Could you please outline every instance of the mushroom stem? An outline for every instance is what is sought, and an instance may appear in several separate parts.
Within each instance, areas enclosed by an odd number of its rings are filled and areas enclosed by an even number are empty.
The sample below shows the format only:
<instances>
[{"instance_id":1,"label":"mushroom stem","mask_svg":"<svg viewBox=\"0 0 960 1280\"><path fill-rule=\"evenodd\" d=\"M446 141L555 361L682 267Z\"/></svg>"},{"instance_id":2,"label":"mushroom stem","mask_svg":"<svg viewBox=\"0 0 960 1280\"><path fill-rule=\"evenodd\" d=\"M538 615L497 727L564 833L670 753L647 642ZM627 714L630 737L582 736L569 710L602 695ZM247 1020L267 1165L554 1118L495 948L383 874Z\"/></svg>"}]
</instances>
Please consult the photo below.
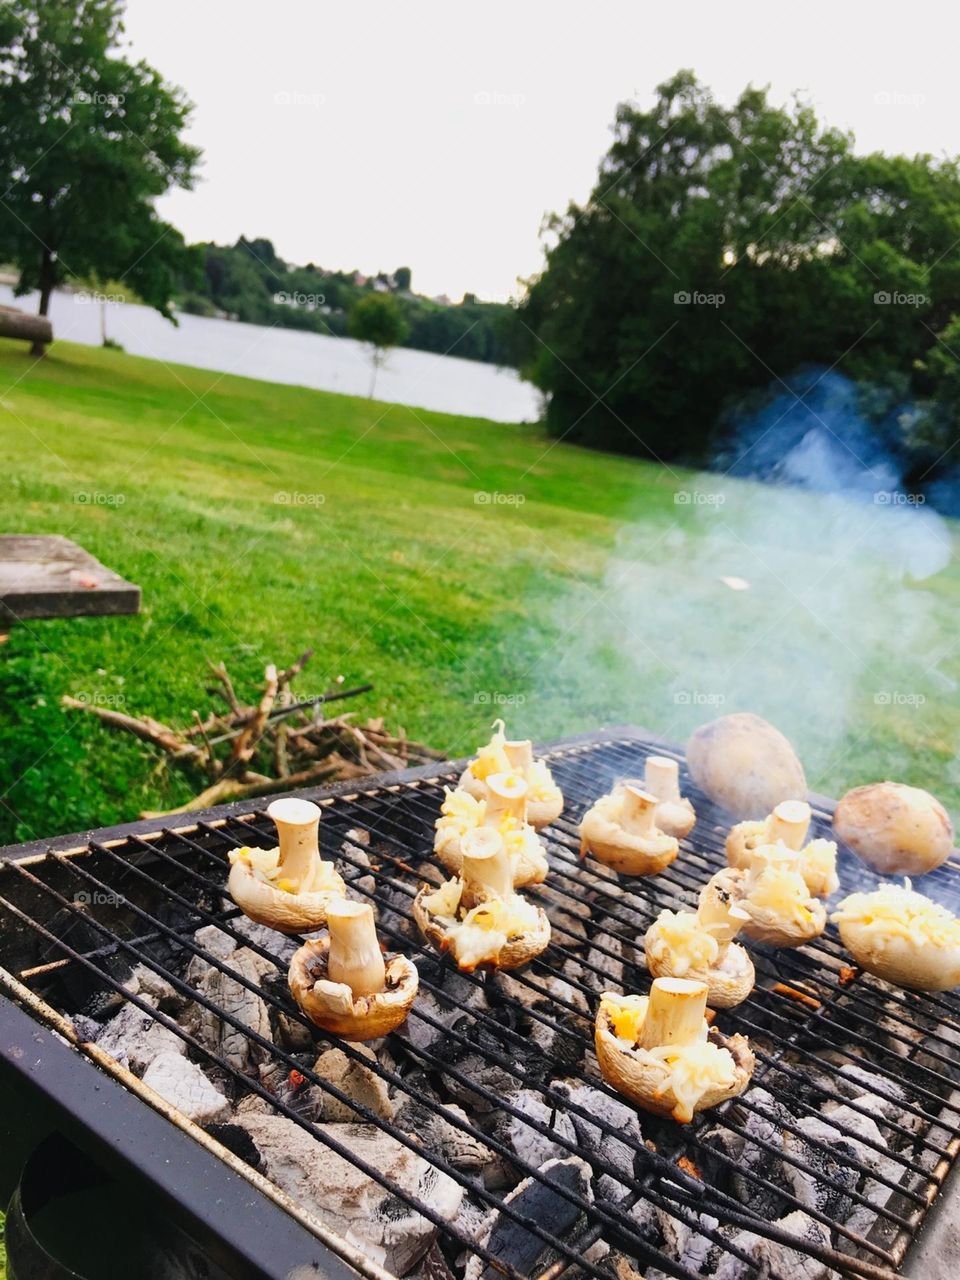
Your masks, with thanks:
<instances>
[{"instance_id":1,"label":"mushroom stem","mask_svg":"<svg viewBox=\"0 0 960 1280\"><path fill-rule=\"evenodd\" d=\"M653 755L646 758L644 770L644 789L660 802L677 801L681 798L679 786L679 770L677 762L667 757Z\"/></svg>"},{"instance_id":2,"label":"mushroom stem","mask_svg":"<svg viewBox=\"0 0 960 1280\"><path fill-rule=\"evenodd\" d=\"M705 983L675 978L658 978L652 983L647 1011L640 1032L640 1047L651 1049L666 1045L690 1045L702 1037L708 988Z\"/></svg>"},{"instance_id":3,"label":"mushroom stem","mask_svg":"<svg viewBox=\"0 0 960 1280\"><path fill-rule=\"evenodd\" d=\"M699 921L719 943L722 953L736 936L743 924L749 917L735 902L730 894L710 882L701 890L698 901L697 916Z\"/></svg>"},{"instance_id":4,"label":"mushroom stem","mask_svg":"<svg viewBox=\"0 0 960 1280\"><path fill-rule=\"evenodd\" d=\"M769 843L774 844L781 841L789 850L800 851L805 844L811 817L810 806L804 801L790 800L779 803L768 819L766 837Z\"/></svg>"},{"instance_id":5,"label":"mushroom stem","mask_svg":"<svg viewBox=\"0 0 960 1280\"><path fill-rule=\"evenodd\" d=\"M284 798L273 801L268 807L267 813L277 827L279 850L279 865L285 877L299 886L309 883L314 866L319 857L318 830L321 810L311 802L294 798Z\"/></svg>"},{"instance_id":6,"label":"mushroom stem","mask_svg":"<svg viewBox=\"0 0 960 1280\"><path fill-rule=\"evenodd\" d=\"M762 874L769 869L785 870L800 873L800 856L798 852L786 848L782 845L762 845L753 852L747 878L747 890L751 890Z\"/></svg>"},{"instance_id":7,"label":"mushroom stem","mask_svg":"<svg viewBox=\"0 0 960 1280\"><path fill-rule=\"evenodd\" d=\"M532 744L531 740L505 740L504 745L504 751L512 769L525 776L533 760Z\"/></svg>"},{"instance_id":8,"label":"mushroom stem","mask_svg":"<svg viewBox=\"0 0 960 1280\"><path fill-rule=\"evenodd\" d=\"M331 904L327 912L327 924L330 936L328 963L328 976L331 982L347 984L354 997L381 993L385 986L385 964L376 933L372 905L342 899Z\"/></svg>"},{"instance_id":9,"label":"mushroom stem","mask_svg":"<svg viewBox=\"0 0 960 1280\"><path fill-rule=\"evenodd\" d=\"M632 783L627 783L622 788L623 801L621 825L625 831L638 836L652 835L655 830L654 820L657 803L657 798Z\"/></svg>"},{"instance_id":10,"label":"mushroom stem","mask_svg":"<svg viewBox=\"0 0 960 1280\"><path fill-rule=\"evenodd\" d=\"M498 827L505 818L512 817L522 824L526 819L526 799L528 788L524 779L517 772L492 774L487 780L488 796L487 794L484 826Z\"/></svg>"},{"instance_id":11,"label":"mushroom stem","mask_svg":"<svg viewBox=\"0 0 960 1280\"><path fill-rule=\"evenodd\" d=\"M491 828L477 828L464 834L461 844L462 856L462 877L466 891L475 896L509 898L513 892L513 876L511 862L499 833Z\"/></svg>"}]
</instances>

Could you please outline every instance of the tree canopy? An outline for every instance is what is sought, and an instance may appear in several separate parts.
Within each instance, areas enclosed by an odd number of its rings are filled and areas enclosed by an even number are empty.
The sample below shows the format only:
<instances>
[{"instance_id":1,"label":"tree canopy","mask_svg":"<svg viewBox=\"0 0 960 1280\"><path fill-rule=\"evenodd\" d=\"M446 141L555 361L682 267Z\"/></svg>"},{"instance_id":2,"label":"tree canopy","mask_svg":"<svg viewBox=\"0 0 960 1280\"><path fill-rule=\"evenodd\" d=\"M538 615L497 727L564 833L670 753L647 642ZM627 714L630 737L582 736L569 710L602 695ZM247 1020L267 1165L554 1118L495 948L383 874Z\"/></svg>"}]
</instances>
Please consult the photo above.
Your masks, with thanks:
<instances>
[{"instance_id":1,"label":"tree canopy","mask_svg":"<svg viewBox=\"0 0 960 1280\"><path fill-rule=\"evenodd\" d=\"M665 459L710 460L732 407L764 387L783 391L783 380L811 365L836 371L916 402L916 412L902 425L900 446L919 460L931 460L955 438L960 379L947 348L960 351L960 174L956 160L855 153L850 135L822 124L808 105L774 106L763 89L747 88L731 108L718 104L689 71L660 86L650 111L625 103L617 109L613 140L588 201L550 219L546 269L530 286L520 314L526 332L525 371L549 395L548 426L552 434L590 445Z\"/></svg>"},{"instance_id":2,"label":"tree canopy","mask_svg":"<svg viewBox=\"0 0 960 1280\"><path fill-rule=\"evenodd\" d=\"M40 289L40 312L45 315L51 290L64 279L93 277L125 281L142 299L169 317L174 288L191 270L191 257L179 232L156 215L153 200L173 186L191 187L201 153L181 138L191 109L183 93L143 61L131 62L118 51L123 32L121 0L9 0L0 10L0 254L21 269L19 290Z\"/></svg>"}]
</instances>

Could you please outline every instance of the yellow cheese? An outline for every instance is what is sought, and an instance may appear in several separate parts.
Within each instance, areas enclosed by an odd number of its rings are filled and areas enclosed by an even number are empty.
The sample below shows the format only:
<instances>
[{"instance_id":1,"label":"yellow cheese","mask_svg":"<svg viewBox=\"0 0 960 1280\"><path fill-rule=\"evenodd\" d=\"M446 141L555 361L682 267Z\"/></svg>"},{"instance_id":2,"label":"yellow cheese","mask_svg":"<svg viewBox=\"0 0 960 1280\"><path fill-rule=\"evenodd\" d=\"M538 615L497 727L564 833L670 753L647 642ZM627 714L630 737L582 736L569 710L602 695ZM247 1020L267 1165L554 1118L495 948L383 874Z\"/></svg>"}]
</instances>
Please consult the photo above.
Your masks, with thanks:
<instances>
[{"instance_id":1,"label":"yellow cheese","mask_svg":"<svg viewBox=\"0 0 960 1280\"><path fill-rule=\"evenodd\" d=\"M484 800L477 800L466 791L446 789L444 800L441 807L441 816L435 824L438 831L453 829L460 835L482 824L486 806Z\"/></svg>"},{"instance_id":2,"label":"yellow cheese","mask_svg":"<svg viewBox=\"0 0 960 1280\"><path fill-rule=\"evenodd\" d=\"M495 962L509 939L535 929L539 923L537 909L516 894L506 900L492 899L478 905L466 913L461 923L450 929L452 947L459 964L471 967L486 961Z\"/></svg>"},{"instance_id":3,"label":"yellow cheese","mask_svg":"<svg viewBox=\"0 0 960 1280\"><path fill-rule=\"evenodd\" d=\"M718 955L720 945L713 936L701 926L697 916L691 912L674 912L668 909L664 909L648 934L646 944L647 953L656 961L668 961L674 976L683 978L690 970L701 971L711 968Z\"/></svg>"},{"instance_id":4,"label":"yellow cheese","mask_svg":"<svg viewBox=\"0 0 960 1280\"><path fill-rule=\"evenodd\" d=\"M727 1088L733 1085L736 1073L735 1062L729 1050L706 1040L702 1040L683 1046L663 1046L650 1050L651 1055L663 1063L669 1070L669 1075L655 1092L659 1097L671 1089L677 1102L673 1116L680 1122L689 1122L693 1117L696 1105L707 1091L715 1087Z\"/></svg>"},{"instance_id":5,"label":"yellow cheese","mask_svg":"<svg viewBox=\"0 0 960 1280\"><path fill-rule=\"evenodd\" d=\"M444 882L434 893L424 896L423 904L428 912L435 916L442 917L455 918L459 908L463 887L463 881L457 877Z\"/></svg>"},{"instance_id":6,"label":"yellow cheese","mask_svg":"<svg viewBox=\"0 0 960 1280\"><path fill-rule=\"evenodd\" d=\"M911 882L908 878L902 886L886 882L873 892L852 894L841 901L832 917L834 923L855 922L873 933L902 938L918 946L930 944L940 947L960 947L960 922L944 907L923 895L912 890Z\"/></svg>"},{"instance_id":7,"label":"yellow cheese","mask_svg":"<svg viewBox=\"0 0 960 1280\"><path fill-rule=\"evenodd\" d=\"M777 867L769 867L757 878L748 895L750 906L767 911L783 919L808 924L813 918L809 905L810 899L806 884L799 872Z\"/></svg>"},{"instance_id":8,"label":"yellow cheese","mask_svg":"<svg viewBox=\"0 0 960 1280\"><path fill-rule=\"evenodd\" d=\"M601 1001L601 1014L608 1016L615 1035L631 1045L635 1045L646 1015L648 1004L648 996L635 996L623 997L604 997Z\"/></svg>"}]
</instances>

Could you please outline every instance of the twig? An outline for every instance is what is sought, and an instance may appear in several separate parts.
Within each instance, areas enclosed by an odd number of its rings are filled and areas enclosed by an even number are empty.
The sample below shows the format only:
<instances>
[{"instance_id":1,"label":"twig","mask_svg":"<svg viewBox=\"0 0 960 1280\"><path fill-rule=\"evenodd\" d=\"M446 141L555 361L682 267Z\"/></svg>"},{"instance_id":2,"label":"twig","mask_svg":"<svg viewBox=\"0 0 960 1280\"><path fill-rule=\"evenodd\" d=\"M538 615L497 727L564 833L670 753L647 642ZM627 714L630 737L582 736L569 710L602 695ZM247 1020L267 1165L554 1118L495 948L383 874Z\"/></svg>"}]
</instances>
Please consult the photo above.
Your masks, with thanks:
<instances>
[{"instance_id":1,"label":"twig","mask_svg":"<svg viewBox=\"0 0 960 1280\"><path fill-rule=\"evenodd\" d=\"M352 689L327 694L317 695L307 699L293 703L288 707L279 707L272 710L268 718L272 722L299 711L304 710L336 700L340 700L357 696L371 690L374 686L369 683ZM235 722L236 728L211 740L213 746L234 738L237 728L241 728L257 713L249 710L242 713L240 721ZM444 758L441 754L438 758Z\"/></svg>"},{"instance_id":2,"label":"twig","mask_svg":"<svg viewBox=\"0 0 960 1280\"><path fill-rule=\"evenodd\" d=\"M231 680L226 669L225 664L222 660L219 664L209 664L212 673L222 686L227 703L235 716L241 716L245 714L237 699Z\"/></svg>"},{"instance_id":3,"label":"twig","mask_svg":"<svg viewBox=\"0 0 960 1280\"><path fill-rule=\"evenodd\" d=\"M278 692L278 673L275 665L271 663L265 669L265 686L254 717L239 735L234 743L225 772L237 772L235 766L248 763L252 757L257 744L262 734Z\"/></svg>"},{"instance_id":4,"label":"twig","mask_svg":"<svg viewBox=\"0 0 960 1280\"><path fill-rule=\"evenodd\" d=\"M203 740L207 753L209 770L212 776L216 777L220 771L221 767L220 762L216 759L205 728L198 711L194 709L192 714L194 718L196 728Z\"/></svg>"},{"instance_id":5,"label":"twig","mask_svg":"<svg viewBox=\"0 0 960 1280\"><path fill-rule=\"evenodd\" d=\"M313 655L315 649L309 648L288 667L279 674L278 683L280 689L286 688L301 671Z\"/></svg>"},{"instance_id":6,"label":"twig","mask_svg":"<svg viewBox=\"0 0 960 1280\"><path fill-rule=\"evenodd\" d=\"M87 711L113 727L122 729L168 753L178 759L189 760L202 765L204 752L184 739L168 726L149 717L134 718L123 713L73 698L69 695L62 695L61 704L68 709Z\"/></svg>"},{"instance_id":7,"label":"twig","mask_svg":"<svg viewBox=\"0 0 960 1280\"><path fill-rule=\"evenodd\" d=\"M305 770L287 777L246 784L232 778L223 778L183 805L166 811L145 811L140 814L142 818L157 818L201 810L226 801L250 798L298 788L321 782L340 772L337 765L328 765Z\"/></svg>"}]
</instances>

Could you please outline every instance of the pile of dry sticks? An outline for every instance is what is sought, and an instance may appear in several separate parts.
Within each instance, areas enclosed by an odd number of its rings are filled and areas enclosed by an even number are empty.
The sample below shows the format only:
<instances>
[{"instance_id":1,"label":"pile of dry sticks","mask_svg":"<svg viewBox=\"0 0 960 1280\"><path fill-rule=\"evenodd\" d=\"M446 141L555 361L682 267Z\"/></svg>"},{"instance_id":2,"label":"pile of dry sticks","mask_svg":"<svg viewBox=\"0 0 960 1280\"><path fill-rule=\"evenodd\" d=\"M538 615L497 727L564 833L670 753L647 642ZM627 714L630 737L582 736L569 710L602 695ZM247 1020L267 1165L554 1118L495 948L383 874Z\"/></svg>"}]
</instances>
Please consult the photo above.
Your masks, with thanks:
<instances>
[{"instance_id":1,"label":"pile of dry sticks","mask_svg":"<svg viewBox=\"0 0 960 1280\"><path fill-rule=\"evenodd\" d=\"M112 727L131 734L164 752L163 762L174 764L208 783L191 801L173 810L143 813L144 818L203 809L219 803L392 770L443 758L443 754L406 738L401 728L395 735L386 731L382 717L354 725L350 713L327 719L326 704L358 696L372 689L370 683L344 690L341 676L334 688L325 693L298 700L291 688L314 652L309 650L280 672L273 663L265 667L263 687L255 704L241 703L224 663L209 666L216 683L205 692L220 699L225 707L211 710L204 718L194 709L192 724L179 730L147 716L135 717L113 709L66 695L61 700L66 708L90 712Z\"/></svg>"}]
</instances>

